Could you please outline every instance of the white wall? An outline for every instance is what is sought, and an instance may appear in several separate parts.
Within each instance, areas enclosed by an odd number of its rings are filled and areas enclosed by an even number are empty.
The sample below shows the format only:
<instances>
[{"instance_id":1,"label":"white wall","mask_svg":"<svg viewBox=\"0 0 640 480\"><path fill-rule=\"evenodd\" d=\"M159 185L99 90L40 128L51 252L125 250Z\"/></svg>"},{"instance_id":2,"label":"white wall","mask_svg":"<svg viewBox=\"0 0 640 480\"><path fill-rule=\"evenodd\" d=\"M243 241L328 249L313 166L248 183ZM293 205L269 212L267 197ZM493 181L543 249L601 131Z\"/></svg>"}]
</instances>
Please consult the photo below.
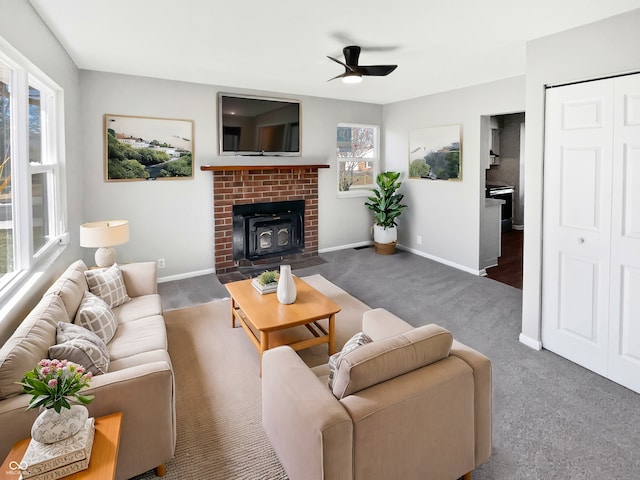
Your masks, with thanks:
<instances>
[{"instance_id":1,"label":"white wall","mask_svg":"<svg viewBox=\"0 0 640 480\"><path fill-rule=\"evenodd\" d=\"M233 157L218 157L217 95L219 91L292 98L285 94L232 89L231 88L88 71L81 71L83 178L87 192L84 199L84 221L123 218L130 220L131 240L126 244L117 247L119 262L165 259L167 268L158 272L160 277L171 278L212 270L214 265L213 206L212 173L200 171L200 166L207 164L229 164L238 160ZM250 160L255 163L262 162L293 163L297 162L330 163L331 169L319 169L319 249L327 249L369 240L370 219L361 199L338 199L336 193L336 127L339 122L382 124L382 107L377 105L309 97L294 97L301 100L302 122L302 157ZM186 119L194 120L194 179L139 182L104 182L104 158L103 117L104 113ZM85 258L90 262L91 254L85 252Z\"/></svg>"},{"instance_id":2,"label":"white wall","mask_svg":"<svg viewBox=\"0 0 640 480\"><path fill-rule=\"evenodd\" d=\"M480 214L484 204L484 166L481 166L480 116L523 111L525 101L525 77L516 77L490 83L428 96L388 105L383 107L385 169L403 172L403 187L407 208L399 219L399 244L421 255L436 259L474 273L479 273ZM409 132L414 129L453 124L461 124L462 181L435 181L423 179L407 179L409 160ZM421 235L423 243L419 245L415 239Z\"/></svg>"},{"instance_id":3,"label":"white wall","mask_svg":"<svg viewBox=\"0 0 640 480\"><path fill-rule=\"evenodd\" d=\"M3 302L0 306L0 345L35 303L42 292L51 282L73 259L78 257L80 250L78 243L78 229L81 219L81 206L83 193L82 178L79 151L79 72L67 54L27 1L21 0L3 0L0 6L0 36L60 86L64 89L66 134L66 155L64 163L68 209L68 225L71 236L71 244L65 248L53 265L42 266L39 278L29 288L23 295L17 295L8 302Z\"/></svg>"},{"instance_id":4,"label":"white wall","mask_svg":"<svg viewBox=\"0 0 640 480\"><path fill-rule=\"evenodd\" d=\"M521 341L535 348L540 348L540 333L542 220L544 115L545 85L577 81L633 71L640 71L640 56L637 49L640 44L640 8L631 12L529 42L527 48L526 105L525 226L524 252L523 311Z\"/></svg>"}]
</instances>

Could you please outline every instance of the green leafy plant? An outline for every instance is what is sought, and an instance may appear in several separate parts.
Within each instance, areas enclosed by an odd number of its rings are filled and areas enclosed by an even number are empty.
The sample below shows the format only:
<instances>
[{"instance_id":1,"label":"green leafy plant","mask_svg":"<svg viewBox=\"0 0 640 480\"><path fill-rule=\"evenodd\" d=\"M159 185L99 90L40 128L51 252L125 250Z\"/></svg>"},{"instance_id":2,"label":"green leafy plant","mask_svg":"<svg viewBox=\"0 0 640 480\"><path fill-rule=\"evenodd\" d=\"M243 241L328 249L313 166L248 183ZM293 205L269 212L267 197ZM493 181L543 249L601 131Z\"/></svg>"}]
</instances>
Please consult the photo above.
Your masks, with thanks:
<instances>
[{"instance_id":1,"label":"green leafy plant","mask_svg":"<svg viewBox=\"0 0 640 480\"><path fill-rule=\"evenodd\" d=\"M261 285L266 285L270 283L274 283L278 281L279 275L278 271L274 270L270 270L272 271L266 271L262 273L258 276L258 280Z\"/></svg>"},{"instance_id":2,"label":"green leafy plant","mask_svg":"<svg viewBox=\"0 0 640 480\"><path fill-rule=\"evenodd\" d=\"M89 386L92 374L84 369L81 365L65 360L55 360L42 359L32 371L26 372L21 382L24 392L33 396L27 409L42 407L49 409L53 408L58 413L64 408L71 409L71 403L88 404L94 399L93 395L84 396L79 394L80 389Z\"/></svg>"},{"instance_id":3,"label":"green leafy plant","mask_svg":"<svg viewBox=\"0 0 640 480\"><path fill-rule=\"evenodd\" d=\"M405 195L396 192L401 185L399 178L401 173L388 171L377 174L376 181L378 188L371 189L375 196L369 196L365 205L375 213L375 223L385 228L397 226L396 219L407 206L401 203Z\"/></svg>"}]
</instances>

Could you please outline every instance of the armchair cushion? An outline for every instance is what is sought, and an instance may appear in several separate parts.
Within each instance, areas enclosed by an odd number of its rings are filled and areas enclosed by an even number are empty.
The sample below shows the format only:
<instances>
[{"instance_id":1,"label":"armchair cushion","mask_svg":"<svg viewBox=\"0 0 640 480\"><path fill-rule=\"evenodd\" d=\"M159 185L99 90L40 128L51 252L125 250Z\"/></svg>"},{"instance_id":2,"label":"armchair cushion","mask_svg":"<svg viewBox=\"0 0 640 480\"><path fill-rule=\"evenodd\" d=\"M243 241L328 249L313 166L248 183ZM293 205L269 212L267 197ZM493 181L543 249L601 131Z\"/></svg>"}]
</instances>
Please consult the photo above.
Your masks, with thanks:
<instances>
[{"instance_id":1,"label":"armchair cushion","mask_svg":"<svg viewBox=\"0 0 640 480\"><path fill-rule=\"evenodd\" d=\"M408 331L401 334L369 343L348 353L343 357L333 385L333 394L340 399L359 391L438 361L449 356L453 338L451 333L439 326L431 324Z\"/></svg>"}]
</instances>

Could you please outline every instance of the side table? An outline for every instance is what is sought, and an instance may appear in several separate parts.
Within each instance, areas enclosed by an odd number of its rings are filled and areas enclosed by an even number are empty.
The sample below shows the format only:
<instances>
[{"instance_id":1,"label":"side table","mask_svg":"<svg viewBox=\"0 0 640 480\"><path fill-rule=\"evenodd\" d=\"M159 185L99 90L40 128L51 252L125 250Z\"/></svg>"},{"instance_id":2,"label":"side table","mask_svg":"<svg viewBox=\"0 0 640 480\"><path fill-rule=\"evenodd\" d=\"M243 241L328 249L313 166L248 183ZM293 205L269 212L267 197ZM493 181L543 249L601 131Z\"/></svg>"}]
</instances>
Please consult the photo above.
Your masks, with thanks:
<instances>
[{"instance_id":1,"label":"side table","mask_svg":"<svg viewBox=\"0 0 640 480\"><path fill-rule=\"evenodd\" d=\"M95 436L88 469L76 473L65 477L64 480L78 480L82 479L101 480L113 480L115 476L121 429L122 413L118 412L112 414L96 418L95 423ZM20 476L19 465L31 439L27 438L16 443L0 467L0 480L17 480Z\"/></svg>"}]
</instances>

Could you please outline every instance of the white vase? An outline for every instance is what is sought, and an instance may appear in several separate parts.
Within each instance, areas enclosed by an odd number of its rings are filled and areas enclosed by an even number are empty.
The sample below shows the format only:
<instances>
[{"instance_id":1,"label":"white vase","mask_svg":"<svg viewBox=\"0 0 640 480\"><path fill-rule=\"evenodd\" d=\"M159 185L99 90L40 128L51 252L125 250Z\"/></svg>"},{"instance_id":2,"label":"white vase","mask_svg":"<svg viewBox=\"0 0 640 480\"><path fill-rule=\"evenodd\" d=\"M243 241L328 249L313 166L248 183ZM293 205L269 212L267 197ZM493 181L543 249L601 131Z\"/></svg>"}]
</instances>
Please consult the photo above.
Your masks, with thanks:
<instances>
[{"instance_id":1,"label":"white vase","mask_svg":"<svg viewBox=\"0 0 640 480\"><path fill-rule=\"evenodd\" d=\"M41 443L49 444L63 440L77 433L85 424L88 418L88 409L83 405L72 405L70 409L64 408L58 413L53 409L44 409L35 420L31 430L31 435L33 439Z\"/></svg>"},{"instance_id":2,"label":"white vase","mask_svg":"<svg viewBox=\"0 0 640 480\"><path fill-rule=\"evenodd\" d=\"M297 294L297 291L293 276L291 272L291 265L281 265L277 289L277 297L280 303L285 304L291 304L295 302Z\"/></svg>"}]
</instances>

